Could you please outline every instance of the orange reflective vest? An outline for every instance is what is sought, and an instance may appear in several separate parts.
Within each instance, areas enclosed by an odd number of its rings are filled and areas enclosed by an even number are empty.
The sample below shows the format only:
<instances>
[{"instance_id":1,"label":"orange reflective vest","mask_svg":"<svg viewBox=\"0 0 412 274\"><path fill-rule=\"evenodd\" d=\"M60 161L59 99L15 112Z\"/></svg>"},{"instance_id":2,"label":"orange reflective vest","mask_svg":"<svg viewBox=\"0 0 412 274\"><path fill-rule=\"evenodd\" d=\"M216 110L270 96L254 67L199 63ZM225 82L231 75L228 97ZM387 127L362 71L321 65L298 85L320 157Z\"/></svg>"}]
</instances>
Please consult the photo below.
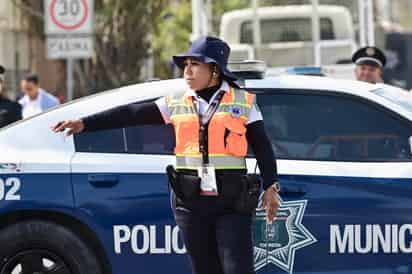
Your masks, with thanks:
<instances>
[{"instance_id":1,"label":"orange reflective vest","mask_svg":"<svg viewBox=\"0 0 412 274\"><path fill-rule=\"evenodd\" d=\"M242 90L229 87L229 91L225 92L215 113L209 122L208 135L208 148L209 162L216 169L246 169L246 164L245 157L247 153L248 146L246 138L246 124L255 99L255 95ZM176 140L175 155L176 153L176 164L177 168L192 169L196 169L202 165L202 156L199 149L199 118L195 108L192 96L186 94L183 96L170 96L166 98L172 124L174 125Z\"/></svg>"}]
</instances>

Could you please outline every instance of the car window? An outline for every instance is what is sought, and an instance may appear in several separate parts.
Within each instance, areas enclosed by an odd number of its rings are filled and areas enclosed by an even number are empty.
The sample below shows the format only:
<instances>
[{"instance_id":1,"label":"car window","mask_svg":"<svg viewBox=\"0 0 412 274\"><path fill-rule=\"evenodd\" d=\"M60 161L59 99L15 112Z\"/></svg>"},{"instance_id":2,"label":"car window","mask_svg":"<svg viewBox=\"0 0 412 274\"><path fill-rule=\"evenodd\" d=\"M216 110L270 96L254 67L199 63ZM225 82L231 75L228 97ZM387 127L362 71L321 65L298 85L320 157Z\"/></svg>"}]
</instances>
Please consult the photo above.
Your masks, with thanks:
<instances>
[{"instance_id":1,"label":"car window","mask_svg":"<svg viewBox=\"0 0 412 274\"><path fill-rule=\"evenodd\" d=\"M261 37L262 43L292 42L312 41L311 20L310 18L283 18L279 19L261 19ZM329 18L320 18L320 36L321 40L330 40L335 39L333 24ZM241 28L240 43L244 43L253 44L253 21L247 21L241 24Z\"/></svg>"},{"instance_id":2,"label":"car window","mask_svg":"<svg viewBox=\"0 0 412 274\"><path fill-rule=\"evenodd\" d=\"M127 148L128 153L139 154L174 154L175 140L173 125L148 125L146 126L138 126L134 127L126 128L126 132Z\"/></svg>"},{"instance_id":3,"label":"car window","mask_svg":"<svg viewBox=\"0 0 412 274\"><path fill-rule=\"evenodd\" d=\"M410 126L407 122L383 109L370 103L350 97L334 95L317 95L281 93L277 94L265 95L258 95L258 102L263 115L267 132L270 137L278 158L313 160L340 161L409 161L411 157L408 139L412 134Z\"/></svg>"},{"instance_id":4,"label":"car window","mask_svg":"<svg viewBox=\"0 0 412 274\"><path fill-rule=\"evenodd\" d=\"M77 134L75 136L75 146L76 152L110 153L148 154L173 154L175 145L175 140L173 127L170 125L148 125L146 126L138 126L122 129L106 130L95 132L88 132Z\"/></svg>"},{"instance_id":5,"label":"car window","mask_svg":"<svg viewBox=\"0 0 412 274\"><path fill-rule=\"evenodd\" d=\"M86 132L74 135L74 139L75 147L76 152L83 152L106 153L126 153L126 147L123 129L112 129L110 130L106 130L94 132Z\"/></svg>"}]
</instances>

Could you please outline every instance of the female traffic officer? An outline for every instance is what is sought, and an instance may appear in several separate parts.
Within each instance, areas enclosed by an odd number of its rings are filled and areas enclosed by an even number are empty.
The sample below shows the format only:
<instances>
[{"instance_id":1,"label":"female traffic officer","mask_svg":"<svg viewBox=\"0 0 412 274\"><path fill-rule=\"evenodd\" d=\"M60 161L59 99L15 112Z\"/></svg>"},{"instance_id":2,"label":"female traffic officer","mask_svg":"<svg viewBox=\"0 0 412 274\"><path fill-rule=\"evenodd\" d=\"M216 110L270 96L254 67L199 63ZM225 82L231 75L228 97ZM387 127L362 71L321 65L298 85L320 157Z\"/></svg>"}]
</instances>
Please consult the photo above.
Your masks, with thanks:
<instances>
[{"instance_id":1,"label":"female traffic officer","mask_svg":"<svg viewBox=\"0 0 412 274\"><path fill-rule=\"evenodd\" d=\"M80 119L63 121L52 127L56 133L68 129L67 135L75 133L113 128L121 128L135 125L173 123L176 139L176 162L178 171L190 174L196 173L201 178L198 196L190 201L176 198L173 208L176 222L183 236L185 245L191 260L193 274L254 274L252 238L252 226L253 212L239 212L233 204L236 197L231 197L227 190L240 185L241 178L246 172L245 157L249 143L254 151L263 180L263 205L266 209L268 222L272 221L279 206L277 194L277 175L275 159L271 144L265 132L261 114L256 104L254 95L239 89L235 82L236 76L227 69L227 64L230 48L224 41L213 37L202 37L193 42L188 52L173 57L175 64L182 69L187 85L187 90L184 95L163 97L154 102L125 105Z\"/></svg>"}]
</instances>

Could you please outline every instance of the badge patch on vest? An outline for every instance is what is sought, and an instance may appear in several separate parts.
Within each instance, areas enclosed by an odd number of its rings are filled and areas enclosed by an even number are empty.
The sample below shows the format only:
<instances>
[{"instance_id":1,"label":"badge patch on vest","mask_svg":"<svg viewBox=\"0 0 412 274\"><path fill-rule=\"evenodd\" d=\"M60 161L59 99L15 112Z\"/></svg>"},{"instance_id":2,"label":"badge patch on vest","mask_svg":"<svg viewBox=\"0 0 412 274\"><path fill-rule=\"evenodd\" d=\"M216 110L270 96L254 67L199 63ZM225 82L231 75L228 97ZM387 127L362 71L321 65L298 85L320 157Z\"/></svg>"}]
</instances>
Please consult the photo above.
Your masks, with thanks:
<instances>
[{"instance_id":1,"label":"badge patch on vest","mask_svg":"<svg viewBox=\"0 0 412 274\"><path fill-rule=\"evenodd\" d=\"M232 117L237 118L239 118L241 115L241 108L238 106L232 106L231 111L231 113Z\"/></svg>"},{"instance_id":2,"label":"badge patch on vest","mask_svg":"<svg viewBox=\"0 0 412 274\"><path fill-rule=\"evenodd\" d=\"M271 224L267 224L265 211L257 210L253 236L254 240L254 261L255 271L266 268L272 265L276 266L289 273L293 272L295 253L297 250L303 248L316 242L315 238L302 223L302 219L306 208L307 200L289 201L285 201L280 200L280 206L276 216ZM259 206L261 208L261 199Z\"/></svg>"}]
</instances>

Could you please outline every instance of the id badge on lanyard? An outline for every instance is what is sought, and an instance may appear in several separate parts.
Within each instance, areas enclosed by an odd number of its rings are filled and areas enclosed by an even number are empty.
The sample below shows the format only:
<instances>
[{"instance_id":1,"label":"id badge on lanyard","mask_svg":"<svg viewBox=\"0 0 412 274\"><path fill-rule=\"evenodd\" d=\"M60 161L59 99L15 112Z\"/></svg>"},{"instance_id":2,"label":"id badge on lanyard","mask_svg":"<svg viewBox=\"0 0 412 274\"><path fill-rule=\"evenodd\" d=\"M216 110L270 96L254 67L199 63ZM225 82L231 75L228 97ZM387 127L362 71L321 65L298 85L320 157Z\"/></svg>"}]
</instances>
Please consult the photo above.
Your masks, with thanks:
<instances>
[{"instance_id":1,"label":"id badge on lanyard","mask_svg":"<svg viewBox=\"0 0 412 274\"><path fill-rule=\"evenodd\" d=\"M208 149L199 151L202 153L202 165L198 169L198 175L201 179L201 183L200 186L201 190L200 194L206 196L217 196L218 192L216 178L216 174L214 166L209 163L208 156ZM213 99L212 102L207 109L204 115L200 115L198 109L199 111L200 106L196 106L194 103L195 110L198 114L201 128L203 128L206 126L207 131L207 126L218 107L219 103L223 96L224 92L220 91ZM199 143L204 139L200 138Z\"/></svg>"},{"instance_id":2,"label":"id badge on lanyard","mask_svg":"<svg viewBox=\"0 0 412 274\"><path fill-rule=\"evenodd\" d=\"M201 185L200 183L201 193L199 194L206 196L217 196L218 194L216 178L215 169L213 165L207 164L203 164L202 166L198 168L198 175L201 179Z\"/></svg>"}]
</instances>

